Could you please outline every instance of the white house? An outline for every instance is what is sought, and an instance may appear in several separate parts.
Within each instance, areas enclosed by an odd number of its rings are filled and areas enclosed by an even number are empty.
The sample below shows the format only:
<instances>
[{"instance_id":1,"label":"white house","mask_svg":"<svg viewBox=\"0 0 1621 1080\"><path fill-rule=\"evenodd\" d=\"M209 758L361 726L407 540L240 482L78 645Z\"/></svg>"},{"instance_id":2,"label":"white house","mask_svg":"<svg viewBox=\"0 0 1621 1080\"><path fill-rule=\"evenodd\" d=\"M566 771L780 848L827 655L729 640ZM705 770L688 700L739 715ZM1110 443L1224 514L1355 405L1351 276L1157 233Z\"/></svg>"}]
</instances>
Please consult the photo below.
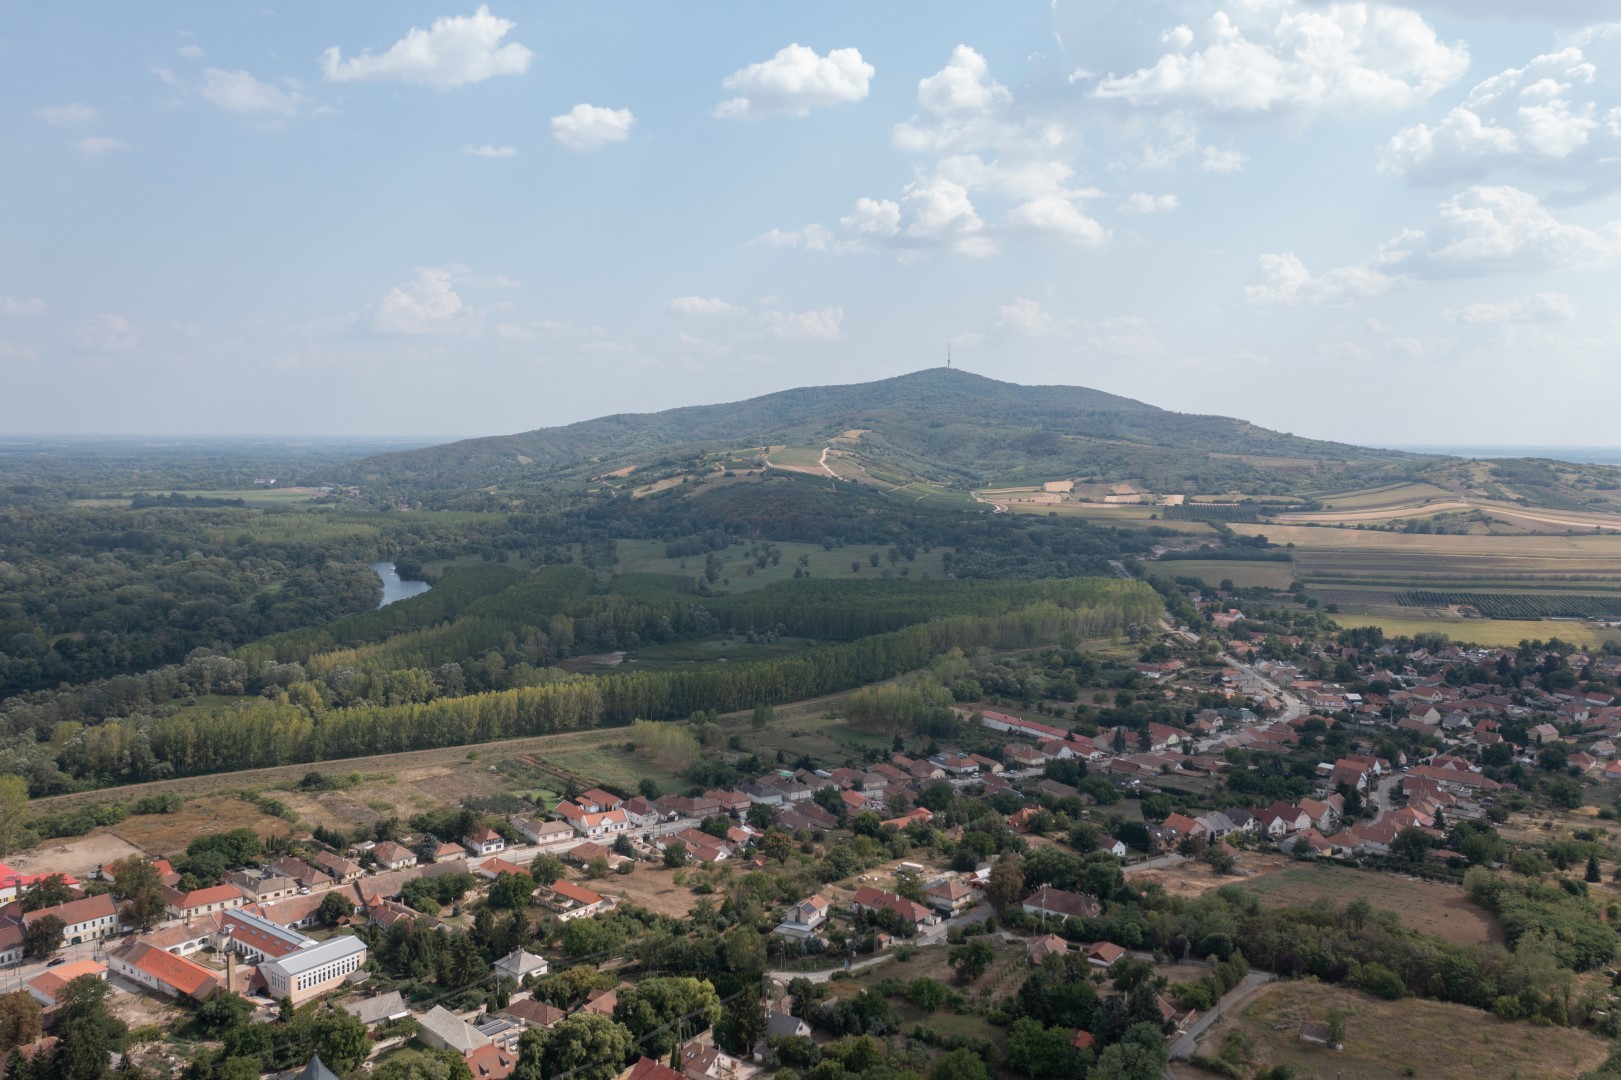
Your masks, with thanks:
<instances>
[{"instance_id":1,"label":"white house","mask_svg":"<svg viewBox=\"0 0 1621 1080\"><path fill-rule=\"evenodd\" d=\"M827 920L830 903L819 894L813 894L793 906L773 932L789 937L801 939L810 937Z\"/></svg>"}]
</instances>

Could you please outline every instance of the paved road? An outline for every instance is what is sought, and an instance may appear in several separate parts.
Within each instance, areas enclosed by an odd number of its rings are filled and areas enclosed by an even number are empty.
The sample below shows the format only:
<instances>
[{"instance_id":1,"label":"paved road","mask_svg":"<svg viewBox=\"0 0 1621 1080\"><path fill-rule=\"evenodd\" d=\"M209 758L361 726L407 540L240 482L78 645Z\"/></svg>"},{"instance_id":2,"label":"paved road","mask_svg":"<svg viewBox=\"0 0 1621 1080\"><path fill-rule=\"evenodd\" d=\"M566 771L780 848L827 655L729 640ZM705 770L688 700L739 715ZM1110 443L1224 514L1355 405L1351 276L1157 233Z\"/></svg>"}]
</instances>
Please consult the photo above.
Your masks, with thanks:
<instances>
[{"instance_id":1,"label":"paved road","mask_svg":"<svg viewBox=\"0 0 1621 1080\"><path fill-rule=\"evenodd\" d=\"M1245 1001L1262 987L1275 981L1277 977L1269 972L1252 972L1247 975L1242 983L1227 994L1207 1012L1192 1024L1187 1031L1172 1044L1169 1055L1172 1060L1188 1060L1196 1050L1197 1039L1230 1008Z\"/></svg>"},{"instance_id":2,"label":"paved road","mask_svg":"<svg viewBox=\"0 0 1621 1080\"><path fill-rule=\"evenodd\" d=\"M1173 852L1124 867L1122 872L1128 875L1138 871L1160 869L1176 866L1188 861L1187 857Z\"/></svg>"},{"instance_id":3,"label":"paved road","mask_svg":"<svg viewBox=\"0 0 1621 1080\"><path fill-rule=\"evenodd\" d=\"M1225 652L1220 658L1228 665L1246 672L1259 681L1264 688L1284 702L1284 709L1277 718L1286 722L1298 718L1306 711L1304 704L1299 698L1285 690L1275 682L1260 674L1253 666L1238 660Z\"/></svg>"},{"instance_id":4,"label":"paved road","mask_svg":"<svg viewBox=\"0 0 1621 1080\"><path fill-rule=\"evenodd\" d=\"M1392 810L1391 799L1391 792L1400 781L1401 775L1397 772L1393 772L1377 785L1374 794L1374 801L1377 809L1376 822Z\"/></svg>"},{"instance_id":5,"label":"paved road","mask_svg":"<svg viewBox=\"0 0 1621 1080\"><path fill-rule=\"evenodd\" d=\"M959 915L925 928L914 938L903 943L921 947L944 944L949 928L972 922L980 922L993 913L989 904L982 904ZM810 972L786 970L766 972L771 979L785 984L793 978L805 978L813 982L824 982L830 980L834 971L845 970L856 972L875 966L889 958L889 954L882 953L869 959L853 963L849 967Z\"/></svg>"}]
</instances>

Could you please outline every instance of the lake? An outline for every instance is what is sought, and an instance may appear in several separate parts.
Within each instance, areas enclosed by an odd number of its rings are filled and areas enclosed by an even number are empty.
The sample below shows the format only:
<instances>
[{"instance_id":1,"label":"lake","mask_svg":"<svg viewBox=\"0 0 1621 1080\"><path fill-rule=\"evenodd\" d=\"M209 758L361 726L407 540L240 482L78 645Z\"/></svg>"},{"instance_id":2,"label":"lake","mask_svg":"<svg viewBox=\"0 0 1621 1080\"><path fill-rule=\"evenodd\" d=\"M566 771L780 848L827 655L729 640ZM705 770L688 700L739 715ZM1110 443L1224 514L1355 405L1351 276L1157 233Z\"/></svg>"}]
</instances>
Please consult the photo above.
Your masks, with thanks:
<instances>
[{"instance_id":1,"label":"lake","mask_svg":"<svg viewBox=\"0 0 1621 1080\"><path fill-rule=\"evenodd\" d=\"M390 562L378 562L370 565L383 583L383 593L379 608L430 590L431 584L425 581L402 579L397 572L394 564Z\"/></svg>"}]
</instances>

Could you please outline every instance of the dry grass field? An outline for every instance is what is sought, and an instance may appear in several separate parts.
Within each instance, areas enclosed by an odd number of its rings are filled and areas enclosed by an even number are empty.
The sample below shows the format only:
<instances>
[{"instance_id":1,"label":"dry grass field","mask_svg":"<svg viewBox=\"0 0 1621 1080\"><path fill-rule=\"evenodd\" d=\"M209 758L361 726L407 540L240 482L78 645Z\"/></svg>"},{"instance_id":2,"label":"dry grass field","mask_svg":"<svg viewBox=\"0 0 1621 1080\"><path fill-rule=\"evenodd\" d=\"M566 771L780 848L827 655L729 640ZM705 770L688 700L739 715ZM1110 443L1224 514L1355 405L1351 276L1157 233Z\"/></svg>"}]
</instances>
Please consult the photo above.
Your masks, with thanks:
<instances>
[{"instance_id":1,"label":"dry grass field","mask_svg":"<svg viewBox=\"0 0 1621 1080\"><path fill-rule=\"evenodd\" d=\"M1388 1003L1342 989L1309 982L1276 983L1215 1024L1201 1039L1200 1052L1215 1057L1233 1032L1248 1047L1246 1072L1283 1065L1293 1070L1296 1077L1376 1079L1418 1077L1430 1080L1547 1080L1573 1077L1602 1063L1609 1048L1603 1040L1579 1030L1500 1021L1486 1012L1457 1005L1414 999ZM1346 1013L1345 1048L1335 1051L1299 1040L1298 1033L1302 1020L1322 1021L1334 1009ZM1171 1067L1170 1075L1188 1080L1211 1075L1179 1063Z\"/></svg>"},{"instance_id":2,"label":"dry grass field","mask_svg":"<svg viewBox=\"0 0 1621 1080\"><path fill-rule=\"evenodd\" d=\"M1547 640L1554 637L1585 647L1594 647L1607 640L1621 639L1621 631L1590 623L1560 620L1505 620L1422 618L1373 614L1342 614L1332 616L1342 627L1379 626L1389 636L1410 636L1422 633L1441 633L1458 642L1490 647L1513 647L1523 640Z\"/></svg>"},{"instance_id":3,"label":"dry grass field","mask_svg":"<svg viewBox=\"0 0 1621 1080\"><path fill-rule=\"evenodd\" d=\"M1258 894L1266 905L1282 907L1325 901L1339 905L1356 898L1365 899L1376 909L1394 912L1408 928L1435 935L1455 944L1471 944L1505 940L1494 917L1467 900L1460 887L1387 873L1314 863L1294 863L1270 873L1245 880L1242 886Z\"/></svg>"},{"instance_id":4,"label":"dry grass field","mask_svg":"<svg viewBox=\"0 0 1621 1080\"><path fill-rule=\"evenodd\" d=\"M122 840L155 856L167 856L184 852L189 842L197 836L239 827L251 828L261 836L293 831L293 823L264 813L248 801L232 796L214 796L189 800L177 813L133 816L107 830Z\"/></svg>"}]
</instances>

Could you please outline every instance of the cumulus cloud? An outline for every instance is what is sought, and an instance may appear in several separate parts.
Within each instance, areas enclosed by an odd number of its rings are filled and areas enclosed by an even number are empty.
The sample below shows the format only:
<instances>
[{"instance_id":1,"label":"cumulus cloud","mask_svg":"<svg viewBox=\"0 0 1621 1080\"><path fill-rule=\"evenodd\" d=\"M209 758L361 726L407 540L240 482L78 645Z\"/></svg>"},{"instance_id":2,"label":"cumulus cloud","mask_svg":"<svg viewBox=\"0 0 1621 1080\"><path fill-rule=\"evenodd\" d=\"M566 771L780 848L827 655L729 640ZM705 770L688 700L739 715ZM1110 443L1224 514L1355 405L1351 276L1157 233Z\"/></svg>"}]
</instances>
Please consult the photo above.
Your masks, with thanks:
<instances>
[{"instance_id":1,"label":"cumulus cloud","mask_svg":"<svg viewBox=\"0 0 1621 1080\"><path fill-rule=\"evenodd\" d=\"M550 122L552 137L563 146L579 152L591 152L609 144L627 140L636 119L629 108L614 109L582 103L575 106L568 113L553 117Z\"/></svg>"},{"instance_id":2,"label":"cumulus cloud","mask_svg":"<svg viewBox=\"0 0 1621 1080\"><path fill-rule=\"evenodd\" d=\"M1023 297L1016 297L1012 302L1000 306L992 329L1017 333L1025 336L1036 337L1046 336L1053 330L1054 318L1036 301Z\"/></svg>"},{"instance_id":3,"label":"cumulus cloud","mask_svg":"<svg viewBox=\"0 0 1621 1080\"><path fill-rule=\"evenodd\" d=\"M771 59L749 65L729 75L722 85L736 95L716 105L714 116L729 119L754 119L771 115L807 116L815 108L865 100L876 69L864 60L858 48L837 48L820 57L814 49L794 43L777 52Z\"/></svg>"},{"instance_id":4,"label":"cumulus cloud","mask_svg":"<svg viewBox=\"0 0 1621 1080\"><path fill-rule=\"evenodd\" d=\"M75 341L80 347L91 351L109 353L126 353L132 351L139 343L142 336L140 329L123 316L115 313L103 313L81 325L75 336Z\"/></svg>"},{"instance_id":5,"label":"cumulus cloud","mask_svg":"<svg viewBox=\"0 0 1621 1080\"><path fill-rule=\"evenodd\" d=\"M467 155L488 158L508 158L517 156L519 152L514 146L505 145L481 144L477 146L469 145L463 147L462 153Z\"/></svg>"},{"instance_id":6,"label":"cumulus cloud","mask_svg":"<svg viewBox=\"0 0 1621 1080\"><path fill-rule=\"evenodd\" d=\"M1255 304L1301 304L1379 295L1400 278L1424 279L1478 277L1497 273L1578 269L1598 266L1621 256L1621 220L1595 228L1560 221L1535 196L1515 188L1475 186L1441 203L1434 218L1421 228L1404 229L1365 260L1314 276L1294 253L1262 255L1259 266L1261 281L1244 289L1245 299Z\"/></svg>"},{"instance_id":7,"label":"cumulus cloud","mask_svg":"<svg viewBox=\"0 0 1621 1080\"><path fill-rule=\"evenodd\" d=\"M704 317L733 317L747 314L747 309L729 302L723 299L694 296L685 296L672 299L666 306L666 311L676 314Z\"/></svg>"},{"instance_id":8,"label":"cumulus cloud","mask_svg":"<svg viewBox=\"0 0 1621 1080\"><path fill-rule=\"evenodd\" d=\"M1123 74L1104 76L1093 88L1095 96L1141 106L1184 108L1216 112L1252 113L1280 109L1403 109L1425 100L1464 75L1470 58L1464 43L1445 44L1418 13L1370 3L1309 3L1304 0L1243 0L1213 14L1199 31L1181 25L1164 34L1165 51L1151 64Z\"/></svg>"},{"instance_id":9,"label":"cumulus cloud","mask_svg":"<svg viewBox=\"0 0 1621 1080\"><path fill-rule=\"evenodd\" d=\"M285 90L259 80L246 70L229 71L217 68L208 68L203 71L203 81L197 92L207 100L221 109L238 114L287 117L299 114L307 100L295 90Z\"/></svg>"},{"instance_id":10,"label":"cumulus cloud","mask_svg":"<svg viewBox=\"0 0 1621 1080\"><path fill-rule=\"evenodd\" d=\"M1389 140L1381 155L1380 170L1422 183L1483 176L1496 166L1524 163L1546 169L1589 169L1599 157L1614 153L1621 130L1621 95L1600 78L1600 70L1577 44L1536 57L1523 67L1507 69L1475 85L1462 102L1434 124L1418 123L1401 129Z\"/></svg>"},{"instance_id":11,"label":"cumulus cloud","mask_svg":"<svg viewBox=\"0 0 1621 1080\"><path fill-rule=\"evenodd\" d=\"M953 149L977 149L1003 141L1006 134L999 125L998 118L1014 101L1011 91L992 77L986 59L969 45L956 45L946 67L918 82L919 112L907 121L896 125L893 131L893 141L898 148L914 153Z\"/></svg>"},{"instance_id":12,"label":"cumulus cloud","mask_svg":"<svg viewBox=\"0 0 1621 1080\"><path fill-rule=\"evenodd\" d=\"M517 23L491 14L487 5L481 5L472 16L448 16L435 19L427 31L415 27L380 56L367 50L346 60L337 46L328 47L322 55L323 74L331 81L396 81L446 90L504 75L515 75L525 73L535 54L519 42L502 42Z\"/></svg>"},{"instance_id":13,"label":"cumulus cloud","mask_svg":"<svg viewBox=\"0 0 1621 1080\"><path fill-rule=\"evenodd\" d=\"M1247 302L1258 305L1316 304L1378 295L1389 290L1392 280L1370 264L1361 264L1334 269L1314 276L1295 253L1264 254L1259 261L1260 282L1244 287L1244 297Z\"/></svg>"},{"instance_id":14,"label":"cumulus cloud","mask_svg":"<svg viewBox=\"0 0 1621 1080\"><path fill-rule=\"evenodd\" d=\"M1610 222L1597 229L1558 220L1536 196L1510 186L1474 186L1440 204L1435 218L1422 229L1405 231L1381 247L1378 258L1382 266L1417 276L1438 277L1473 276L1498 272L1593 267L1621 255L1621 222Z\"/></svg>"},{"instance_id":15,"label":"cumulus cloud","mask_svg":"<svg viewBox=\"0 0 1621 1080\"><path fill-rule=\"evenodd\" d=\"M993 77L983 56L967 45L958 45L943 69L918 81L918 112L892 130L894 146L909 153L940 155L931 165L919 165L918 176L893 198L861 197L835 228L817 223L790 230L774 229L759 238L762 242L824 253L893 249L910 258L932 248L978 257L998 252L998 234L1009 233L1051 238L1087 246L1099 246L1110 239L1110 231L1083 211L1083 202L1101 193L1078 182L1075 171L1065 159L1071 141L1061 127L1022 116L1012 93Z\"/></svg>"},{"instance_id":16,"label":"cumulus cloud","mask_svg":"<svg viewBox=\"0 0 1621 1080\"><path fill-rule=\"evenodd\" d=\"M189 60L199 60L205 55L203 49L194 43L188 43L179 47L176 51L179 56Z\"/></svg>"},{"instance_id":17,"label":"cumulus cloud","mask_svg":"<svg viewBox=\"0 0 1621 1080\"><path fill-rule=\"evenodd\" d=\"M52 126L65 127L81 126L92 122L99 118L99 112L94 105L83 103L70 103L62 105L41 107L35 114Z\"/></svg>"},{"instance_id":18,"label":"cumulus cloud","mask_svg":"<svg viewBox=\"0 0 1621 1080\"><path fill-rule=\"evenodd\" d=\"M6 296L0 298L0 315L15 316L30 316L42 314L47 310L47 305L41 297L33 297L20 299Z\"/></svg>"},{"instance_id":19,"label":"cumulus cloud","mask_svg":"<svg viewBox=\"0 0 1621 1080\"><path fill-rule=\"evenodd\" d=\"M1173 211L1178 208L1179 202L1177 196L1173 194L1154 195L1140 192L1132 194L1122 201L1119 208L1124 212L1143 215Z\"/></svg>"},{"instance_id":20,"label":"cumulus cloud","mask_svg":"<svg viewBox=\"0 0 1621 1080\"><path fill-rule=\"evenodd\" d=\"M1444 310L1442 316L1452 321L1469 324L1536 323L1569 322L1576 318L1575 306L1565 294L1554 292L1541 292L1525 298L1497 303L1476 303L1461 308Z\"/></svg>"},{"instance_id":21,"label":"cumulus cloud","mask_svg":"<svg viewBox=\"0 0 1621 1080\"><path fill-rule=\"evenodd\" d=\"M105 136L88 136L71 144L80 155L89 159L96 159L117 152L130 149L130 144L118 138Z\"/></svg>"},{"instance_id":22,"label":"cumulus cloud","mask_svg":"<svg viewBox=\"0 0 1621 1080\"><path fill-rule=\"evenodd\" d=\"M844 315L842 307L833 306L799 313L771 311L763 312L756 318L762 334L780 340L825 341L843 340L842 322Z\"/></svg>"},{"instance_id":23,"label":"cumulus cloud","mask_svg":"<svg viewBox=\"0 0 1621 1080\"><path fill-rule=\"evenodd\" d=\"M436 334L457 332L467 327L473 314L456 291L454 281L464 271L459 267L418 267L414 281L390 289L376 307L373 317L373 328L379 332L393 334Z\"/></svg>"}]
</instances>

